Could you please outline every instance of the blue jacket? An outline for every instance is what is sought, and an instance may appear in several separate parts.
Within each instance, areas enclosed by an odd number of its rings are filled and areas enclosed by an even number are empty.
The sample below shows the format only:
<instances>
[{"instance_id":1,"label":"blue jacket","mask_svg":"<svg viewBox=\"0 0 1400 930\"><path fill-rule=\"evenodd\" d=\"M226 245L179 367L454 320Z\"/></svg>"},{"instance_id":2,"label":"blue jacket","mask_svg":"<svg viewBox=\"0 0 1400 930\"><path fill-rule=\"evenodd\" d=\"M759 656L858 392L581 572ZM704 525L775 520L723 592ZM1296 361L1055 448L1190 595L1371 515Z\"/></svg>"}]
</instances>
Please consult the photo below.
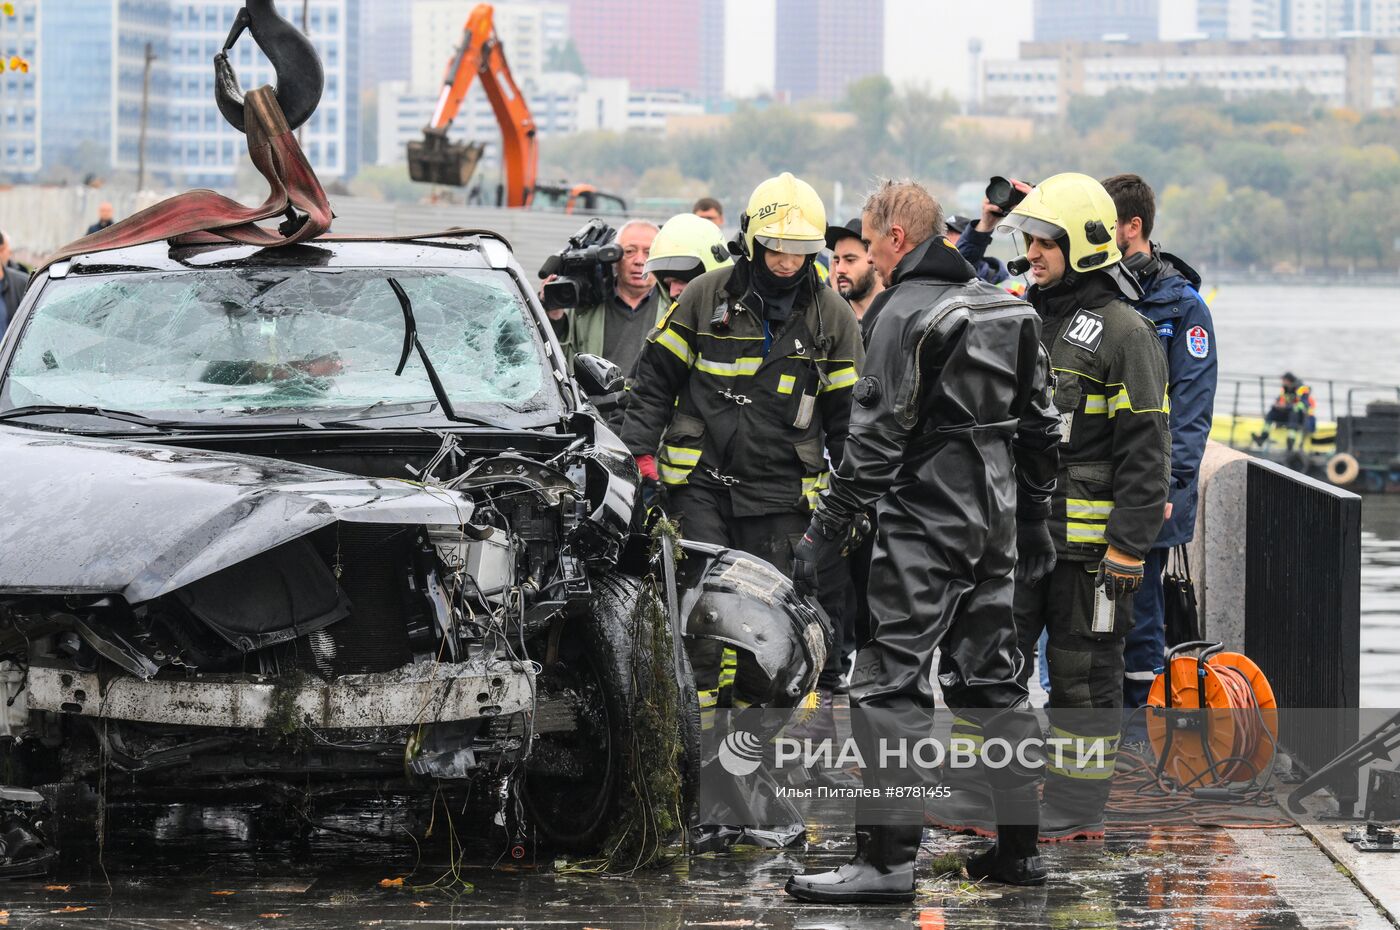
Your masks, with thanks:
<instances>
[{"instance_id":1,"label":"blue jacket","mask_svg":"<svg viewBox=\"0 0 1400 930\"><path fill-rule=\"evenodd\" d=\"M1172 448L1170 501L1174 507L1171 519L1165 522L1154 548L1165 548L1183 544L1193 538L1197 506L1199 467L1211 429L1218 370L1218 354L1211 312L1198 291L1202 279L1182 260L1153 246L1152 256L1133 256L1124 264L1137 275L1145 296L1136 305L1139 312L1154 324L1168 359Z\"/></svg>"},{"instance_id":2,"label":"blue jacket","mask_svg":"<svg viewBox=\"0 0 1400 930\"><path fill-rule=\"evenodd\" d=\"M957 244L957 250L974 268L978 278L995 285L1007 280L1009 276L998 258L986 258L985 253L992 241L992 233L981 233L970 222Z\"/></svg>"}]
</instances>

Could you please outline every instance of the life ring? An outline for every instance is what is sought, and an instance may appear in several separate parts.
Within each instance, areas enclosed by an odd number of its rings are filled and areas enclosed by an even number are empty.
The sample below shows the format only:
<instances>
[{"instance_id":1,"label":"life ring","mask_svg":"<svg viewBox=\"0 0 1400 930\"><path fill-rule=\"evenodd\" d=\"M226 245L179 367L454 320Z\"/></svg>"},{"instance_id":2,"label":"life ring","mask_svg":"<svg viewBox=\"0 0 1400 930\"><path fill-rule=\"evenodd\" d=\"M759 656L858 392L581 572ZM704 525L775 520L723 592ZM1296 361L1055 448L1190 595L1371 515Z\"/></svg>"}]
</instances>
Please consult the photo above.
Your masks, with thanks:
<instances>
[{"instance_id":1,"label":"life ring","mask_svg":"<svg viewBox=\"0 0 1400 930\"><path fill-rule=\"evenodd\" d=\"M1359 463L1355 457L1348 453L1342 452L1336 454L1329 459L1326 465L1326 472L1328 480L1333 484L1339 486L1347 486L1356 480L1360 473Z\"/></svg>"}]
</instances>

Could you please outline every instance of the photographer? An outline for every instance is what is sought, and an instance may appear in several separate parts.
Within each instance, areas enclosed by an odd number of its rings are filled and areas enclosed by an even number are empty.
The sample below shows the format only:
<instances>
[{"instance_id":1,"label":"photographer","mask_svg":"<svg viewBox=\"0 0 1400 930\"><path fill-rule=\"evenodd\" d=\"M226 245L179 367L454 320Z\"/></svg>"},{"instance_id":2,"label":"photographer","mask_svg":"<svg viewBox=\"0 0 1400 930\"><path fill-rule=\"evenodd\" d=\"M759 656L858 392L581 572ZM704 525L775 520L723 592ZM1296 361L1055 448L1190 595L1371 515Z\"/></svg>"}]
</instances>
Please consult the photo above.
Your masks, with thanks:
<instances>
[{"instance_id":1,"label":"photographer","mask_svg":"<svg viewBox=\"0 0 1400 930\"><path fill-rule=\"evenodd\" d=\"M974 227L968 219L961 224L954 244L960 253L975 269L978 277L986 282L999 285L1010 277L999 259L987 257L985 253L991 245L994 229L1032 188L1020 180L994 177L989 184L982 204L981 217Z\"/></svg>"},{"instance_id":2,"label":"photographer","mask_svg":"<svg viewBox=\"0 0 1400 930\"><path fill-rule=\"evenodd\" d=\"M598 355L614 363L626 373L633 368L648 333L655 328L670 303L655 285L646 268L652 245L659 231L652 222L633 219L622 226L614 240L623 252L609 276L611 288L603 301L573 308L549 309L548 313L571 366L576 355L584 353Z\"/></svg>"}]
</instances>

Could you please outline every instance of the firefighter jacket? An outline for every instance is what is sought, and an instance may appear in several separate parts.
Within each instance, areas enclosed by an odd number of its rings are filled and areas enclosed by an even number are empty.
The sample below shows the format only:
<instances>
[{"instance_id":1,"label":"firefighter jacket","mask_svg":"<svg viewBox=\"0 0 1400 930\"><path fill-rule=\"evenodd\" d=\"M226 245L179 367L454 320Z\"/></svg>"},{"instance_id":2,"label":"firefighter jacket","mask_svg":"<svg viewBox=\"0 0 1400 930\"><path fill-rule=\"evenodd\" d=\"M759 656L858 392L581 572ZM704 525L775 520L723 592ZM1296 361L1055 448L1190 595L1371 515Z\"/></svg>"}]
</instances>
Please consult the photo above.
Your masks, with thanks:
<instances>
[{"instance_id":1,"label":"firefighter jacket","mask_svg":"<svg viewBox=\"0 0 1400 930\"><path fill-rule=\"evenodd\" d=\"M876 298L880 318L872 333L866 366L857 385L846 452L816 513L828 535L843 533L855 517L877 503L882 545L915 547L904 561L927 569L932 538L957 536L958 561L967 561L993 543L1002 547L1006 566L1015 563L1014 518L1029 521L1049 518L1057 467L1059 420L1050 401L1048 359L1040 344L1040 319L1026 302L976 278L973 267L941 236L917 246L896 265L891 286ZM890 516L899 524L926 529L885 543L885 529Z\"/></svg>"},{"instance_id":2,"label":"firefighter jacket","mask_svg":"<svg viewBox=\"0 0 1400 930\"><path fill-rule=\"evenodd\" d=\"M1165 521L1154 548L1167 548L1188 543L1194 535L1197 508L1199 468L1211 429L1217 382L1218 357L1211 312L1199 292L1200 276L1183 261L1154 247L1150 255L1138 253L1124 262L1137 276L1145 296L1135 304L1138 311L1153 324L1168 359L1171 439L1172 444L1170 501L1173 515Z\"/></svg>"},{"instance_id":3,"label":"firefighter jacket","mask_svg":"<svg viewBox=\"0 0 1400 930\"><path fill-rule=\"evenodd\" d=\"M764 320L753 308L762 305L750 291L750 264L741 258L734 266L715 269L693 280L649 337L638 363L621 436L634 455L656 454L663 484L728 487L735 516L756 516L813 506L828 474L828 461L840 462L850 419L851 394L863 356L857 319L848 304L831 288L818 284L814 270L800 287L791 318L783 325Z\"/></svg>"},{"instance_id":4,"label":"firefighter jacket","mask_svg":"<svg viewBox=\"0 0 1400 930\"><path fill-rule=\"evenodd\" d=\"M1055 377L1054 402L1061 418L1060 467L1050 526L1060 558L1072 561L1099 561L1108 544L1137 558L1144 558L1157 540L1168 499L1171 454L1167 363L1153 326L1126 301L1115 273L1097 271L1080 275L1072 286L1063 284L1045 291L1033 286L1027 295L1043 319L1042 340L1049 354Z\"/></svg>"}]
</instances>

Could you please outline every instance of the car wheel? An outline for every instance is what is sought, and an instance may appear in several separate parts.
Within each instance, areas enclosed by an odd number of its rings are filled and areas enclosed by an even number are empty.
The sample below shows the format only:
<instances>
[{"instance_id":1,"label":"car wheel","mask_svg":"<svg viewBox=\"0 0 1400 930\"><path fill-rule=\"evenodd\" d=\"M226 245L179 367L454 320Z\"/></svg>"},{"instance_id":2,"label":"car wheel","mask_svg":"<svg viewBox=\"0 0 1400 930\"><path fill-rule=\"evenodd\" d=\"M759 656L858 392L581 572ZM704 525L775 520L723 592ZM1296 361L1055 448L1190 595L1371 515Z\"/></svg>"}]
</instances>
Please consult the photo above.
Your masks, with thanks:
<instances>
[{"instance_id":1,"label":"car wheel","mask_svg":"<svg viewBox=\"0 0 1400 930\"><path fill-rule=\"evenodd\" d=\"M540 838L551 845L574 853L596 853L616 828L633 779L646 773L634 771L633 748L646 701L651 701L654 677L646 674L655 660L674 668L677 657L653 657L649 636L642 635L658 604L652 585L635 578L609 574L595 580L592 607L586 615L567 618L557 641L557 653L538 678L539 688L553 692L574 691L580 707L572 732L542 734L536 741L519 787L525 809ZM690 769L698 770L698 707L692 677L675 689L680 711L677 736L685 747L680 771L683 790L693 779ZM690 791L683 791L683 810L689 802ZM692 761L690 743L692 715L694 720ZM677 675L663 676L674 687Z\"/></svg>"}]
</instances>

